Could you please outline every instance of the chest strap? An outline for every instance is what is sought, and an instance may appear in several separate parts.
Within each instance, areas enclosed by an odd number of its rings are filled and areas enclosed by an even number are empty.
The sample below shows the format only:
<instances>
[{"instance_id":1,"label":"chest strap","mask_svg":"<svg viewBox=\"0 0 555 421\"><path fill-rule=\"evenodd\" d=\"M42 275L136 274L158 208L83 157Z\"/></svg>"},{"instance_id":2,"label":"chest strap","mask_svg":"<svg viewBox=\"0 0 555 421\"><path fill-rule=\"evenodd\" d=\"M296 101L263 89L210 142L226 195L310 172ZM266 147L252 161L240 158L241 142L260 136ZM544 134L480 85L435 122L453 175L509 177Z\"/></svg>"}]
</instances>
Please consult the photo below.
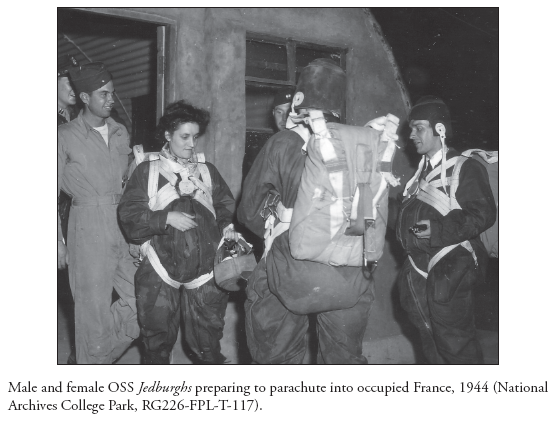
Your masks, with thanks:
<instances>
[{"instance_id":1,"label":"chest strap","mask_svg":"<svg viewBox=\"0 0 555 421\"><path fill-rule=\"evenodd\" d=\"M467 158L460 156L449 159L446 163L445 168L447 169L454 166L451 177L446 179L446 185L450 185L450 190L449 195L443 190L441 180L430 181L440 173L441 168L438 166L429 173L426 178L421 179L418 186L417 199L431 206L444 216L453 210L461 208L454 194L458 186L460 169L462 165ZM424 272L417 268L414 262L409 255L409 259L412 265L423 277L427 278L428 274L439 260L456 247L460 245L469 251L472 255L476 266L478 266L477 257L469 241L465 241L445 247L431 258L427 267L428 273Z\"/></svg>"},{"instance_id":2,"label":"chest strap","mask_svg":"<svg viewBox=\"0 0 555 421\"><path fill-rule=\"evenodd\" d=\"M149 168L148 190L149 202L149 208L154 211L164 209L172 202L180 197L175 188L177 180L177 176L172 172L158 159L150 161ZM213 278L213 272L203 275L187 283L183 283L173 280L169 275L161 263L155 250L152 246L151 239L141 245L141 257L146 256L161 279L169 285L177 289L182 285L187 289L194 289L199 287L209 281ZM216 219L215 211L212 204L211 189L211 181L208 169L204 163L199 163L196 171L194 175L198 176L197 171L206 183L193 176L188 177L198 188L192 200L196 200L212 212ZM168 180L168 183L158 190L158 186L159 174Z\"/></svg>"}]
</instances>

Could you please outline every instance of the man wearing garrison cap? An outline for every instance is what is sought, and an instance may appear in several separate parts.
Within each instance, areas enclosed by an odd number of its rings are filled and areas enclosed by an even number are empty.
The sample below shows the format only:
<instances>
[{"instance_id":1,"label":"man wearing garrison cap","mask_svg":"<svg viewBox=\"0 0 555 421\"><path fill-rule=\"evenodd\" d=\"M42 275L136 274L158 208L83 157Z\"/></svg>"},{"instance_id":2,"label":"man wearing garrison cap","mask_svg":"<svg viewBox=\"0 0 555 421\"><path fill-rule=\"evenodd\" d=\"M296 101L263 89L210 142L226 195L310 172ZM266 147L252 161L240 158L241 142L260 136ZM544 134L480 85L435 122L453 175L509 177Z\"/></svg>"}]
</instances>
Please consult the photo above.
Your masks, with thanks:
<instances>
[{"instance_id":1,"label":"man wearing garrison cap","mask_svg":"<svg viewBox=\"0 0 555 421\"><path fill-rule=\"evenodd\" d=\"M445 142L452 137L451 121L448 108L441 99L428 95L420 99L413 107L409 116L411 132L410 137L422 158L417 171L405 188L403 202L399 205L390 207L389 223L397 219L396 235L408 255L397 278L402 307L406 310L412 323L418 328L424 355L429 364L478 364L484 362L474 323L473 287L484 278L487 261L487 253L478 235L494 224L496 216L496 206L485 167L474 159L467 159ZM450 196L451 189L455 189L454 200ZM394 215L393 209L400 209L400 213Z\"/></svg>"},{"instance_id":2,"label":"man wearing garrison cap","mask_svg":"<svg viewBox=\"0 0 555 421\"><path fill-rule=\"evenodd\" d=\"M276 128L280 131L286 129L286 124L287 118L291 109L291 104L293 96L296 90L292 87L284 88L278 91L274 97L273 108L272 112Z\"/></svg>"},{"instance_id":3,"label":"man wearing garrison cap","mask_svg":"<svg viewBox=\"0 0 555 421\"><path fill-rule=\"evenodd\" d=\"M137 321L133 279L136 268L128 246L118 226L116 212L123 188L123 179L126 172L130 153L129 136L125 127L112 119L110 113L114 105L115 93L112 77L103 63L93 62L69 69L69 75L84 106L77 118L58 127L58 192L62 189L72 196L72 201L66 245L61 232L60 222L58 218L58 268L69 267L70 284L75 302L76 355L78 364L110 364L119 358L139 333ZM113 289L120 298L112 304Z\"/></svg>"}]
</instances>

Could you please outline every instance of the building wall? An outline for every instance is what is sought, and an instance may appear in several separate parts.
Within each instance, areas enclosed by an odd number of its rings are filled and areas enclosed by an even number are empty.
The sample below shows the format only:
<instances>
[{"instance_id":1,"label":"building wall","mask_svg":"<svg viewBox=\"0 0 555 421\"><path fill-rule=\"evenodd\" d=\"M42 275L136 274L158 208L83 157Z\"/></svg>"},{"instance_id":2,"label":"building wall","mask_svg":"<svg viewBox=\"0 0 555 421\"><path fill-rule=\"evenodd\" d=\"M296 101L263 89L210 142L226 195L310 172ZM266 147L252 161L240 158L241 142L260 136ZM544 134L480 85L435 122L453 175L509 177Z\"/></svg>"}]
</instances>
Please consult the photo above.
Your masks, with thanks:
<instances>
[{"instance_id":1,"label":"building wall","mask_svg":"<svg viewBox=\"0 0 555 421\"><path fill-rule=\"evenodd\" d=\"M202 147L209 161L213 162L228 182L235 197L240 196L246 125L245 116L245 67L246 31L256 32L303 41L347 48L347 78L348 86L346 110L348 124L362 125L373 118L390 113L397 115L405 123L407 115L407 103L373 17L365 9L261 8L185 9L157 8L102 9L109 14L171 23L169 42L167 92L168 102L183 98L196 105L205 107L211 111L212 121L202 143ZM384 254L375 273L376 300L370 318L365 340L400 334L399 313L394 284L399 262L395 241L388 241ZM395 157L394 174L401 176L403 185L413 172L405 154L400 150ZM390 190L391 195L399 194L400 188Z\"/></svg>"}]
</instances>

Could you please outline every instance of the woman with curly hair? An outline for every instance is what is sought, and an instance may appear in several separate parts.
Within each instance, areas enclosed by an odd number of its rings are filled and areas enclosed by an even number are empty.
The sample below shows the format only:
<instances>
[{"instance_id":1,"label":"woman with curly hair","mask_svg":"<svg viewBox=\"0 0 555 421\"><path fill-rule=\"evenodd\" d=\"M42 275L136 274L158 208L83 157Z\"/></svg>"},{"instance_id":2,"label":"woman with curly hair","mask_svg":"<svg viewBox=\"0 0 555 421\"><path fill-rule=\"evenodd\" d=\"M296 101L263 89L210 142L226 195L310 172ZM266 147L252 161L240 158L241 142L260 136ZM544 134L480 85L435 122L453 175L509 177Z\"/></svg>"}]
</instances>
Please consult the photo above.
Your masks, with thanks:
<instances>
[{"instance_id":1,"label":"woman with curly hair","mask_svg":"<svg viewBox=\"0 0 555 421\"><path fill-rule=\"evenodd\" d=\"M168 364L173 346L177 338L181 313L185 323L185 339L199 363L215 364L224 362L219 342L223 335L224 319L228 294L216 286L213 274L215 252L221 237L237 240L237 234L232 224L232 214L235 202L229 188L218 171L212 164L204 162L204 155L195 151L199 137L203 135L209 122L209 113L181 100L168 106L156 130L157 140L166 142L159 155L139 164L130 178L118 209L122 229L130 241L141 246L142 261L135 276L138 319L145 348L144 364Z\"/></svg>"}]
</instances>

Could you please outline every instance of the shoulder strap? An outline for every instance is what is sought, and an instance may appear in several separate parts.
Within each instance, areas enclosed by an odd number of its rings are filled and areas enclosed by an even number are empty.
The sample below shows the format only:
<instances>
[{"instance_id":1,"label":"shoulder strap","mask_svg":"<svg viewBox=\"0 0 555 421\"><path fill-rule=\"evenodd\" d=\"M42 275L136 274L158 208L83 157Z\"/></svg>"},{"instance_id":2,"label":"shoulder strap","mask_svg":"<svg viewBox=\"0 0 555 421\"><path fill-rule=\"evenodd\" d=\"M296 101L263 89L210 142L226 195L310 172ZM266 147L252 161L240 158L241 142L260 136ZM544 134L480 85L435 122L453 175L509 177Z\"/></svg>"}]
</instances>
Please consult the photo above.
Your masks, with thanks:
<instances>
[{"instance_id":1,"label":"shoulder strap","mask_svg":"<svg viewBox=\"0 0 555 421\"><path fill-rule=\"evenodd\" d=\"M212 189L212 185L211 178L207 165L203 163L199 163L197 167L199 171L202 178L202 180L204 184L207 188L210 195L212 195L213 190Z\"/></svg>"},{"instance_id":2,"label":"shoulder strap","mask_svg":"<svg viewBox=\"0 0 555 421\"><path fill-rule=\"evenodd\" d=\"M456 192L459 184L460 178L460 174L461 168L463 164L468 158L465 154L458 157L458 158L454 166L453 171L451 176L450 197L451 209L461 209L456 198Z\"/></svg>"},{"instance_id":3,"label":"shoulder strap","mask_svg":"<svg viewBox=\"0 0 555 421\"><path fill-rule=\"evenodd\" d=\"M472 154L476 154L480 156L483 160L490 164L498 162L498 151L487 151L479 149L471 149L464 151L461 155L466 157L470 157Z\"/></svg>"},{"instance_id":4,"label":"shoulder strap","mask_svg":"<svg viewBox=\"0 0 555 421\"><path fill-rule=\"evenodd\" d=\"M154 161L150 161L149 170L148 186L149 206L152 209L155 205L158 188L159 171L159 167L160 161L156 160Z\"/></svg>"}]
</instances>

